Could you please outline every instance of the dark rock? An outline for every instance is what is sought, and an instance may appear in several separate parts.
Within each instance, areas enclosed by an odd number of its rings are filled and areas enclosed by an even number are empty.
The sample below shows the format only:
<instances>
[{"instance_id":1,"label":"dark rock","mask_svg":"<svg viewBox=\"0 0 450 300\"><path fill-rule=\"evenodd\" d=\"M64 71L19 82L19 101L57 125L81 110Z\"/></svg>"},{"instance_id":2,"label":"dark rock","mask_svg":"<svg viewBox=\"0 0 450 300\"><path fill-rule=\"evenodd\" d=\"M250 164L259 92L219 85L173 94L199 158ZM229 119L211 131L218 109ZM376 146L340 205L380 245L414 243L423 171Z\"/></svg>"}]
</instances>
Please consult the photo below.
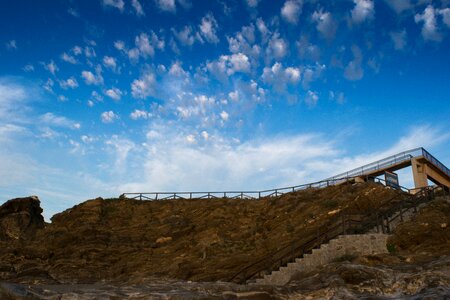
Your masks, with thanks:
<instances>
[{"instance_id":1,"label":"dark rock","mask_svg":"<svg viewBox=\"0 0 450 300\"><path fill-rule=\"evenodd\" d=\"M45 224L39 199L35 196L13 199L8 201L1 206L0 207L0 241L6 241L24 239L29 239L33 237L38 229L44 228Z\"/></svg>"}]
</instances>

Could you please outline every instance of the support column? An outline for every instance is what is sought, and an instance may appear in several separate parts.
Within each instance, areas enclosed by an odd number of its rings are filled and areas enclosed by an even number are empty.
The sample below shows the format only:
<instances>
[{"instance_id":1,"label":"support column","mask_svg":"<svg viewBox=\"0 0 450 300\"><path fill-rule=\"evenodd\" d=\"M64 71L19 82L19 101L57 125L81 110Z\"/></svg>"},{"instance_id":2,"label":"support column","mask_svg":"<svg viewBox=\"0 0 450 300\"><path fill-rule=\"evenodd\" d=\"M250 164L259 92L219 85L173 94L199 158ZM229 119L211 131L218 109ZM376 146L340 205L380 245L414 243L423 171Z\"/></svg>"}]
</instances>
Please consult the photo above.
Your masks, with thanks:
<instances>
[{"instance_id":1,"label":"support column","mask_svg":"<svg viewBox=\"0 0 450 300\"><path fill-rule=\"evenodd\" d=\"M366 181L364 177L356 177L355 179L355 183L364 183Z\"/></svg>"},{"instance_id":2,"label":"support column","mask_svg":"<svg viewBox=\"0 0 450 300\"><path fill-rule=\"evenodd\" d=\"M426 187L428 184L426 165L420 162L415 158L412 158L411 163L415 187L415 188L419 188Z\"/></svg>"}]
</instances>

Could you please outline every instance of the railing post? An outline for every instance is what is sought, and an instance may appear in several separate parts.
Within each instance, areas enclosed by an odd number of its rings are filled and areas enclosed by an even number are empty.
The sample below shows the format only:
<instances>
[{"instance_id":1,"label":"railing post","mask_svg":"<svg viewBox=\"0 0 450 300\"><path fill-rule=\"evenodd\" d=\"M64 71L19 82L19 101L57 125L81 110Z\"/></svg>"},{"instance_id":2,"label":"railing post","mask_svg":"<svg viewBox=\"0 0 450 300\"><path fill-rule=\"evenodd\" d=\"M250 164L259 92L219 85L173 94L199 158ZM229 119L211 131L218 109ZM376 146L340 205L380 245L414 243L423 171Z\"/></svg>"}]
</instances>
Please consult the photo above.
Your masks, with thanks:
<instances>
[{"instance_id":1,"label":"railing post","mask_svg":"<svg viewBox=\"0 0 450 300\"><path fill-rule=\"evenodd\" d=\"M243 193L242 191L240 195L241 199L243 199Z\"/></svg>"},{"instance_id":2,"label":"railing post","mask_svg":"<svg viewBox=\"0 0 450 300\"><path fill-rule=\"evenodd\" d=\"M176 199L176 193L173 194L173 199Z\"/></svg>"},{"instance_id":3,"label":"railing post","mask_svg":"<svg viewBox=\"0 0 450 300\"><path fill-rule=\"evenodd\" d=\"M139 200L142 200L142 194L143 193L139 194Z\"/></svg>"},{"instance_id":4,"label":"railing post","mask_svg":"<svg viewBox=\"0 0 450 300\"><path fill-rule=\"evenodd\" d=\"M155 198L155 200L158 200L158 193L156 193Z\"/></svg>"},{"instance_id":5,"label":"railing post","mask_svg":"<svg viewBox=\"0 0 450 300\"><path fill-rule=\"evenodd\" d=\"M261 199L261 192L258 192L258 199Z\"/></svg>"},{"instance_id":6,"label":"railing post","mask_svg":"<svg viewBox=\"0 0 450 300\"><path fill-rule=\"evenodd\" d=\"M192 199L192 191L190 194L190 199Z\"/></svg>"},{"instance_id":7,"label":"railing post","mask_svg":"<svg viewBox=\"0 0 450 300\"><path fill-rule=\"evenodd\" d=\"M208 191L208 199L210 199L210 193Z\"/></svg>"}]
</instances>

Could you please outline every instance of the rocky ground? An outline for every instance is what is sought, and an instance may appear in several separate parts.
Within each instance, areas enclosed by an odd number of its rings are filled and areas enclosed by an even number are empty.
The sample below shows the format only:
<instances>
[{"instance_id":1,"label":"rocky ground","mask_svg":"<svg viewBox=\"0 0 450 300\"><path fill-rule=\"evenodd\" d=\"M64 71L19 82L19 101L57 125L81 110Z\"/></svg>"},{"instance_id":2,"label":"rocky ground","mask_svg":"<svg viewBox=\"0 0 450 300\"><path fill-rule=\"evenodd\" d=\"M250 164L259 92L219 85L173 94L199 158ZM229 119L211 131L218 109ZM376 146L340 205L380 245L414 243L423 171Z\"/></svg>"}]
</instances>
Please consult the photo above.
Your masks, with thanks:
<instances>
[{"instance_id":1,"label":"rocky ground","mask_svg":"<svg viewBox=\"0 0 450 300\"><path fill-rule=\"evenodd\" d=\"M374 184L337 186L319 190L308 190L259 201L226 199L143 201L124 199L98 199L90 200L54 216L51 224L44 224L37 198L28 198L12 200L0 206L0 299L199 299L273 299L349 299L353 298L396 299L401 295L415 299L425 298L431 293L437 300L450 295L450 230L450 203L446 200L435 201L420 211L416 218L399 226L390 240L391 255L364 257L345 257L311 274L299 274L285 287L249 286L223 282L247 265L298 239L315 234L317 229L331 222L341 212L365 212L375 209L399 192Z\"/></svg>"}]
</instances>

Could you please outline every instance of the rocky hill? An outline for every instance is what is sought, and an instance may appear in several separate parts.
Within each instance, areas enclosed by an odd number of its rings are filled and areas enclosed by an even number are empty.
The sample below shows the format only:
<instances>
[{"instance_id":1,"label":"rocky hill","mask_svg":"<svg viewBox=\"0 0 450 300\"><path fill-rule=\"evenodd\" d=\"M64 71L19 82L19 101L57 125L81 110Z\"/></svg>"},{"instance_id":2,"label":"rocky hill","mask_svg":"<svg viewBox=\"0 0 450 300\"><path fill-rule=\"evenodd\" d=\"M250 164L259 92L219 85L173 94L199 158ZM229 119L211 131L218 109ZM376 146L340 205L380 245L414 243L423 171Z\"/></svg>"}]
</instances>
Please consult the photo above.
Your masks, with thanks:
<instances>
[{"instance_id":1,"label":"rocky hill","mask_svg":"<svg viewBox=\"0 0 450 300\"><path fill-rule=\"evenodd\" d=\"M0 207L0 282L40 285L94 284L100 291L105 283L116 287L126 285L130 287L139 283L143 290L147 283L199 281L198 282L228 281L236 272L294 242L314 236L319 229L333 224L341 213L366 213L384 206L392 198L402 202L403 196L399 192L374 183L333 186L324 189L310 189L261 200L213 199L139 201L130 199L91 199L52 217L52 223L44 224L37 197L10 200ZM390 241L393 253L385 257L347 258L308 277L321 279L306 289L305 277L294 279L289 288L256 288L258 291L289 298L289 294L330 293L328 279L341 278L341 288L370 280L376 286L376 280L372 277L380 275L373 269L389 266L392 275L398 265L409 263L423 265L450 256L449 232L450 205L446 200L435 201L422 210L416 219L399 226ZM255 288L237 286L231 284L209 287L206 298L223 295L224 290L253 292ZM200 284L190 284L190 291L208 288ZM350 294L360 293L361 289L347 289ZM450 284L448 274L440 279ZM372 271L379 275L360 275Z\"/></svg>"}]
</instances>

